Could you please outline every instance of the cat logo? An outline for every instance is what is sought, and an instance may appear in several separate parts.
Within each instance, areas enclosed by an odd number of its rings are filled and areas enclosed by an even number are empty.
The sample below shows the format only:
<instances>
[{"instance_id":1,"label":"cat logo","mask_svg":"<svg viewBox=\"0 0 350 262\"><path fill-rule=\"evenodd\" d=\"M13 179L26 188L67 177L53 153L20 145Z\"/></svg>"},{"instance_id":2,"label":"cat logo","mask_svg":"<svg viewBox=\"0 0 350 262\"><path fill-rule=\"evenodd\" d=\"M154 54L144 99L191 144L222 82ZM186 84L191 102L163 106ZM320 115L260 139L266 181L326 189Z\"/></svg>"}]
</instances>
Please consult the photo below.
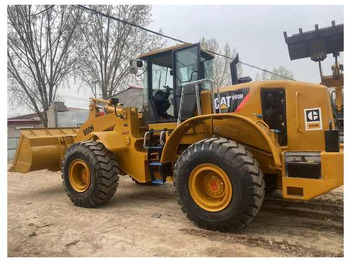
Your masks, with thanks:
<instances>
[{"instance_id":1,"label":"cat logo","mask_svg":"<svg viewBox=\"0 0 350 262\"><path fill-rule=\"evenodd\" d=\"M249 92L249 88L244 88L236 90L225 92L220 93L220 98L216 96L214 100L216 113L218 113L220 108L222 113L233 112L237 110L244 105L244 99L249 97L248 96Z\"/></svg>"},{"instance_id":2,"label":"cat logo","mask_svg":"<svg viewBox=\"0 0 350 262\"><path fill-rule=\"evenodd\" d=\"M306 109L304 110L305 120L305 129L308 131L318 130L322 130L322 117L321 108L309 108L311 109Z\"/></svg>"},{"instance_id":3,"label":"cat logo","mask_svg":"<svg viewBox=\"0 0 350 262\"><path fill-rule=\"evenodd\" d=\"M223 103L223 105L222 103L220 107L221 109L222 110L227 110L228 108L228 106L227 105Z\"/></svg>"},{"instance_id":4,"label":"cat logo","mask_svg":"<svg viewBox=\"0 0 350 262\"><path fill-rule=\"evenodd\" d=\"M219 98L215 98L215 109L218 110L220 106L220 108L222 113L230 112L229 111L230 105L233 98L231 97L233 96L223 96L225 97L221 97L220 102L219 104ZM243 95L242 96L243 98Z\"/></svg>"}]
</instances>

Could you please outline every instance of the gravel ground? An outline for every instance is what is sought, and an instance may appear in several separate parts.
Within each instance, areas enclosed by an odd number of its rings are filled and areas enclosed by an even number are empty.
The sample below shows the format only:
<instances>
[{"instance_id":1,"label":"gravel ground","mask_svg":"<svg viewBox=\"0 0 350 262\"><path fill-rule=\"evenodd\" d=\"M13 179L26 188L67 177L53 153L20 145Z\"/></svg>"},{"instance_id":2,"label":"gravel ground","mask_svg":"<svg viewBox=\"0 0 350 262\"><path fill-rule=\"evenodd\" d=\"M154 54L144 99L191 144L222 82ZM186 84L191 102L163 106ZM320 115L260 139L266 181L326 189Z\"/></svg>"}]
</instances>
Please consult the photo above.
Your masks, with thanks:
<instances>
[{"instance_id":1,"label":"gravel ground","mask_svg":"<svg viewBox=\"0 0 350 262\"><path fill-rule=\"evenodd\" d=\"M117 192L110 202L102 207L87 209L74 206L64 192L59 172L51 172L46 170L24 174L8 172L8 256L12 257L53 256L62 257L116 256L120 257L181 256L248 257L293 256L343 256L343 186L310 202L302 202L282 201L278 195L266 199L260 212L252 223L244 230L238 233L223 233L204 230L200 229L187 219L176 202L172 182L162 186L138 186L128 177L121 177Z\"/></svg>"}]
</instances>

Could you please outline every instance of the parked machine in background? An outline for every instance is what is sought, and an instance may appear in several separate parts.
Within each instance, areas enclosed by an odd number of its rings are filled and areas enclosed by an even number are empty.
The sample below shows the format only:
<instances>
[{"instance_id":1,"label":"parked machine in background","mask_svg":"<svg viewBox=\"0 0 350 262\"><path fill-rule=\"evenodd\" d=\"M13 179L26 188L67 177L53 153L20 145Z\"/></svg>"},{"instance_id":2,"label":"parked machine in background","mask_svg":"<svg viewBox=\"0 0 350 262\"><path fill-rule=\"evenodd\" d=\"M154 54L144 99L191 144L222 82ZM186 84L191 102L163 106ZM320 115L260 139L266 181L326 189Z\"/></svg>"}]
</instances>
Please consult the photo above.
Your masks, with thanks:
<instances>
[{"instance_id":1,"label":"parked machine in background","mask_svg":"<svg viewBox=\"0 0 350 262\"><path fill-rule=\"evenodd\" d=\"M344 108L343 93L344 83L343 72L344 68L343 65L338 62L339 53L344 51L344 24L335 25L335 21L332 21L332 25L330 27L320 28L316 23L315 30L304 32L300 27L299 33L288 37L286 32L284 32L285 42L287 43L290 57L291 60L300 59L310 57L312 61L317 62L319 67L321 83L329 88L331 97L331 101L337 127L339 129L341 141L343 141L344 123ZM328 54L332 54L334 58L334 65L331 67L332 75L323 75L321 63L326 58Z\"/></svg>"},{"instance_id":2,"label":"parked machine in background","mask_svg":"<svg viewBox=\"0 0 350 262\"><path fill-rule=\"evenodd\" d=\"M119 175L128 175L139 184L162 184L173 180L178 202L186 216L201 227L221 231L244 228L253 219L261 208L266 190L280 189L285 199L308 200L328 192L333 189L343 185L343 149L338 139L339 134L334 121L328 88L322 85L292 81L273 81L251 82L249 77L238 79L234 73L231 86L219 87L212 79L212 55L200 48L200 44L183 44L141 55L131 63L131 71L135 74L140 71L144 77L144 111L140 114L136 108L125 107L116 99L106 100L91 98L89 119L78 129L32 129L23 131L11 170L23 173L40 169L61 170L64 188L73 204L84 207L94 207L106 203L114 194L118 186Z\"/></svg>"}]
</instances>

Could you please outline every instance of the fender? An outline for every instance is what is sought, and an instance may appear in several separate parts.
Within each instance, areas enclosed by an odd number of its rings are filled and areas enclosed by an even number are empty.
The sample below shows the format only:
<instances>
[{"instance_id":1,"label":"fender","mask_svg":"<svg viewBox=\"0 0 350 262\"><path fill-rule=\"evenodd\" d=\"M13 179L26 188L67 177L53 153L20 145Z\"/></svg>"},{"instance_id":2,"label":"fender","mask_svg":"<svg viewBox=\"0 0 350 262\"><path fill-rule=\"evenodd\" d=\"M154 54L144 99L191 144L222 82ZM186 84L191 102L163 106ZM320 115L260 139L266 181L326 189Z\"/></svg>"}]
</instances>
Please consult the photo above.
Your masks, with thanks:
<instances>
[{"instance_id":1,"label":"fender","mask_svg":"<svg viewBox=\"0 0 350 262\"><path fill-rule=\"evenodd\" d=\"M197 116L187 120L180 124L171 134L167 140L163 150L161 161L163 163L176 161L177 150L183 136L185 136L189 129L200 124L204 123L209 131L206 135L208 138L214 135L228 138L261 151L267 152L272 155L276 167L281 167L281 151L278 143L269 130L269 127L261 120L254 121L248 117L236 114L228 113L221 114L216 114Z\"/></svg>"},{"instance_id":2,"label":"fender","mask_svg":"<svg viewBox=\"0 0 350 262\"><path fill-rule=\"evenodd\" d=\"M114 153L118 151L122 151L130 149L129 148L129 147L120 134L114 131L104 131L100 132L93 132L91 133L91 137L95 140L99 140L106 148L108 150Z\"/></svg>"}]
</instances>

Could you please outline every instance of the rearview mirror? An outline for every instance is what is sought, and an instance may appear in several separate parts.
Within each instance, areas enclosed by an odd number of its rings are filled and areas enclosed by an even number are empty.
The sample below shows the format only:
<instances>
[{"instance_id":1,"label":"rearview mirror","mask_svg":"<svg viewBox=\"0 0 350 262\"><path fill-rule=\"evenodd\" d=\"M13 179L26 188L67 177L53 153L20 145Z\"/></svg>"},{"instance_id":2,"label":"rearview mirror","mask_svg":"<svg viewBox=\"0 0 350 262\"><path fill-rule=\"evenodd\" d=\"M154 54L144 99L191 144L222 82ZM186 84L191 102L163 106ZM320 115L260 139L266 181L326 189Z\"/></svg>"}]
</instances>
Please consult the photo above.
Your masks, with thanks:
<instances>
[{"instance_id":1,"label":"rearview mirror","mask_svg":"<svg viewBox=\"0 0 350 262\"><path fill-rule=\"evenodd\" d=\"M138 71L138 67L139 68L143 67L143 63L142 60L134 59L135 60L130 60L130 65L129 70L130 68L130 73L136 75Z\"/></svg>"}]
</instances>

